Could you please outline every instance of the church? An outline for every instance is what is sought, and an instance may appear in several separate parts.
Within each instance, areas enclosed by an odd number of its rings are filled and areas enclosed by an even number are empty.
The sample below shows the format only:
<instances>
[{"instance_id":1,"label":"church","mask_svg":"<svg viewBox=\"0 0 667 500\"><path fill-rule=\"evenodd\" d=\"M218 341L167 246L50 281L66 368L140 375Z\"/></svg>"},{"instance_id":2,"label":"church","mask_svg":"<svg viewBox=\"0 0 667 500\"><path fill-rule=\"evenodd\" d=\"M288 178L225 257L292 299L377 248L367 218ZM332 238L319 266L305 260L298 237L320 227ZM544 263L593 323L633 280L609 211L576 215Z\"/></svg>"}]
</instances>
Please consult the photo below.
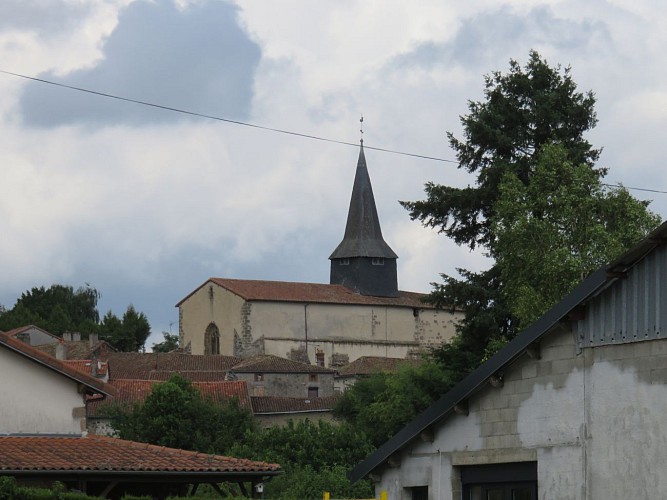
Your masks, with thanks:
<instances>
[{"instance_id":1,"label":"church","mask_svg":"<svg viewBox=\"0 0 667 500\"><path fill-rule=\"evenodd\" d=\"M460 312L437 309L421 301L423 294L398 290L397 255L383 238L362 142L360 148L344 236L330 256L330 284L325 284L219 278L211 277L178 303L180 345L194 354L220 354L244 357L267 354L333 368L345 365L363 356L407 358L450 340L455 332L455 325L462 317Z\"/></svg>"}]
</instances>

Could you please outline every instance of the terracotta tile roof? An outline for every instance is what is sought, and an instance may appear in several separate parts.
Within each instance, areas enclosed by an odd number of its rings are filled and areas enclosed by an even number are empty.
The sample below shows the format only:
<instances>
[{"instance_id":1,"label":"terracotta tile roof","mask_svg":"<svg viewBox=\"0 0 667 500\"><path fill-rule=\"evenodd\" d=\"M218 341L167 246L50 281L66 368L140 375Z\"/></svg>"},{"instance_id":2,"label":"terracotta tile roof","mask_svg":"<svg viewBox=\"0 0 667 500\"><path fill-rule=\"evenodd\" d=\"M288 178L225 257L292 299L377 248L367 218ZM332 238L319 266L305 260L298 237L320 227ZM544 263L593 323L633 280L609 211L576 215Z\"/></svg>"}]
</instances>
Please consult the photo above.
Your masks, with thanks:
<instances>
[{"instance_id":1,"label":"terracotta tile roof","mask_svg":"<svg viewBox=\"0 0 667 500\"><path fill-rule=\"evenodd\" d=\"M114 404L126 405L130 406L136 403L142 403L151 392L154 385L163 382L144 380L114 380L109 383L116 389L115 397L102 400L89 400L87 404L87 416L94 417L104 417L106 414L105 410ZM232 398L237 398L241 407L248 410L252 409L246 382L242 381L220 381L216 382L193 382L193 386L197 388L203 396L217 403L224 402Z\"/></svg>"},{"instance_id":2,"label":"terracotta tile roof","mask_svg":"<svg viewBox=\"0 0 667 500\"><path fill-rule=\"evenodd\" d=\"M15 328L4 333L14 338L23 333L33 329L38 330L44 334L53 338L55 342L60 340L60 337L57 336L37 326L33 325L27 325L21 327Z\"/></svg>"},{"instance_id":3,"label":"terracotta tile roof","mask_svg":"<svg viewBox=\"0 0 667 500\"><path fill-rule=\"evenodd\" d=\"M266 373L334 373L334 370L319 366L298 362L272 355L260 355L244 359L232 367L229 371L237 373L255 373L259 372Z\"/></svg>"},{"instance_id":4,"label":"terracotta tile roof","mask_svg":"<svg viewBox=\"0 0 667 500\"><path fill-rule=\"evenodd\" d=\"M99 378L107 374L107 362L99 362L96 360L61 360L64 364L73 368L77 370ZM93 370L93 368L96 364L96 370Z\"/></svg>"},{"instance_id":5,"label":"terracotta tile roof","mask_svg":"<svg viewBox=\"0 0 667 500\"><path fill-rule=\"evenodd\" d=\"M211 278L179 302L176 306L180 306L185 300L198 290L209 283L213 283L224 288L248 301L270 301L356 305L392 306L426 309L433 309L434 307L421 301L425 294L403 291L399 291L399 296L394 298L386 297L365 296L356 293L342 285L272 281L231 279L221 278Z\"/></svg>"},{"instance_id":6,"label":"terracotta tile roof","mask_svg":"<svg viewBox=\"0 0 667 500\"><path fill-rule=\"evenodd\" d=\"M0 347L5 347L63 375L82 384L86 387L89 394L95 394L100 393L106 395L113 395L115 392L114 388L108 384L86 373L80 371L29 345L6 334L0 332Z\"/></svg>"},{"instance_id":7,"label":"terracotta tile roof","mask_svg":"<svg viewBox=\"0 0 667 500\"><path fill-rule=\"evenodd\" d=\"M283 413L291 413L314 412L331 411L334 405L341 396L337 394L332 396L313 398L297 398L264 396L252 396L251 400L254 415L262 414Z\"/></svg>"},{"instance_id":8,"label":"terracotta tile roof","mask_svg":"<svg viewBox=\"0 0 667 500\"><path fill-rule=\"evenodd\" d=\"M27 436L0 436L0 471L101 471L106 473L135 471L148 472L256 472L278 472L280 465L215 455L211 455L98 436L79 437Z\"/></svg>"},{"instance_id":9,"label":"terracotta tile roof","mask_svg":"<svg viewBox=\"0 0 667 500\"><path fill-rule=\"evenodd\" d=\"M176 352L168 353L131 353L119 352L110 354L108 358L109 370L109 376L111 380L125 379L146 380L166 380L166 373L180 372L184 377L194 380L223 380L226 372L235 364L241 361L240 357L217 355L194 355ZM186 376L191 372L201 372L196 376Z\"/></svg>"},{"instance_id":10,"label":"terracotta tile roof","mask_svg":"<svg viewBox=\"0 0 667 500\"><path fill-rule=\"evenodd\" d=\"M91 347L88 340L72 341L67 341L60 339L60 343L64 344L65 348L65 359L70 360L89 360L95 357L102 359L106 359L109 354L116 351L112 346L105 341L100 341ZM48 344L34 346L38 349L54 357L56 356L56 343Z\"/></svg>"},{"instance_id":11,"label":"terracotta tile roof","mask_svg":"<svg viewBox=\"0 0 667 500\"><path fill-rule=\"evenodd\" d=\"M363 356L352 362L338 369L338 376L343 377L359 375L369 375L377 373L392 373L397 371L400 367L408 365L416 366L423 361L416 359L395 358L368 356Z\"/></svg>"}]
</instances>

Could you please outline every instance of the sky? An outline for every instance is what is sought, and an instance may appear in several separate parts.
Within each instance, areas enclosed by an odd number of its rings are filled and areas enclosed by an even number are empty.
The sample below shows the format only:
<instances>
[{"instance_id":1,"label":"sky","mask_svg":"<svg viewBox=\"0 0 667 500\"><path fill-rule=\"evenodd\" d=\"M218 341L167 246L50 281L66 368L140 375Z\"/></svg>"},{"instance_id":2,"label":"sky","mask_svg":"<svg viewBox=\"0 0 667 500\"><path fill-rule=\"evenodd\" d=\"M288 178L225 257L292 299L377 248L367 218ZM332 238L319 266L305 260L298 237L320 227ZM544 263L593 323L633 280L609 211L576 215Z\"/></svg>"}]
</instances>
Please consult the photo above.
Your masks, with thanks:
<instances>
[{"instance_id":1,"label":"sky","mask_svg":"<svg viewBox=\"0 0 667 500\"><path fill-rule=\"evenodd\" d=\"M480 270L489 265L484 257L413 221L397 201L423 199L427 181L459 187L474 184L474 177L457 167L445 133L462 138L460 116L466 114L469 100L483 100L484 74L508 70L510 58L524 65L532 48L553 65L569 66L579 90L596 93L598 125L586 138L603 152L598 165L609 168L606 183L667 192L667 175L662 158L667 119L667 4L650 0L440 0L413 2L389 0L284 0L277 2L254 0L3 0L0 4L0 70L123 98L116 99L0 73L0 303L10 309L22 293L37 286L90 284L101 293L99 310L121 316L130 304L148 317L153 333L146 346L162 339L161 332L178 333L177 303L210 277L328 283L330 254L342 239L358 154L361 115L366 158L385 239L398 255L399 288L426 293L442 273L455 274L457 268ZM667 215L667 194L633 189L635 197L653 201L650 208L664 219ZM450 160L439 161L377 151L373 147ZM312 139L267 128L328 139Z\"/></svg>"}]
</instances>

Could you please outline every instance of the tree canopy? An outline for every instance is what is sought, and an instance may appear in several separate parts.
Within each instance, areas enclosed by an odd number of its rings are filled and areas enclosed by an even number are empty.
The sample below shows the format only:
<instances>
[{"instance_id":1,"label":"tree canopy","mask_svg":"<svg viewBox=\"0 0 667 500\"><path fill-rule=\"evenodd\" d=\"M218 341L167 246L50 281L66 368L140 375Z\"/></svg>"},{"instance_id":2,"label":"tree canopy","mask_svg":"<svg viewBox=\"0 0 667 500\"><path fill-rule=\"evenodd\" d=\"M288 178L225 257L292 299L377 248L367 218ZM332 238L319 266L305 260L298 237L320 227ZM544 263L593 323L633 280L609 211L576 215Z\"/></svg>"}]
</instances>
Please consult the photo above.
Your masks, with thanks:
<instances>
[{"instance_id":1,"label":"tree canopy","mask_svg":"<svg viewBox=\"0 0 667 500\"><path fill-rule=\"evenodd\" d=\"M490 268L480 272L458 269L459 277L442 274L443 282L435 284L428 300L437 306L461 308L465 314L454 341L435 351L433 356L447 367L456 367L455 379L460 379L500 346L562 298L586 275L636 242L658 223L658 218L623 188L610 188L601 182L607 170L594 166L600 154L584 136L597 122L593 92L578 92L569 68L553 67L532 50L524 67L512 59L507 73L494 72L485 77L484 101L469 101L467 115L461 117L463 140L447 133L460 167L477 176L475 184L464 188L429 183L425 185L426 200L402 202L412 218L440 231L460 245L482 249L494 262Z\"/></svg>"},{"instance_id":2,"label":"tree canopy","mask_svg":"<svg viewBox=\"0 0 667 500\"><path fill-rule=\"evenodd\" d=\"M55 284L48 287L35 287L21 295L12 309L0 308L0 330L9 330L29 325L35 325L51 333L59 336L66 332L79 332L85 337L92 333L97 333L120 351L136 351L141 350L150 334L150 325L145 315L136 311L130 304L121 319L109 310L100 323L100 315L98 309L98 301L102 294L88 284L75 290L72 286Z\"/></svg>"},{"instance_id":3,"label":"tree canopy","mask_svg":"<svg viewBox=\"0 0 667 500\"><path fill-rule=\"evenodd\" d=\"M215 403L207 399L188 381L178 374L174 374L167 382L155 384L144 402L131 408L116 406L111 409L112 426L120 438L170 447L209 453L226 454L236 442L243 439L247 430L256 429L251 413L240 407L238 400L234 397L225 403Z\"/></svg>"}]
</instances>

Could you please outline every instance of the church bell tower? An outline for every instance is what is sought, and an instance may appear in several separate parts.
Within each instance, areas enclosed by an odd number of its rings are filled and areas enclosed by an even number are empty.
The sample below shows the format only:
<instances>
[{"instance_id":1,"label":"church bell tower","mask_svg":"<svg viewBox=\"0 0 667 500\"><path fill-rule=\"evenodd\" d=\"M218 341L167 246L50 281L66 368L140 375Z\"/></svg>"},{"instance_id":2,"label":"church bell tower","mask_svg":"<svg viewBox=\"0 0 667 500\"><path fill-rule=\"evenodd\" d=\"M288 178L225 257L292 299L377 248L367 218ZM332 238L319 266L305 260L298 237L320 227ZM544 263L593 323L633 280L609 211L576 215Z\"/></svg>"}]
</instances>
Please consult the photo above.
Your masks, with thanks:
<instances>
[{"instance_id":1,"label":"church bell tower","mask_svg":"<svg viewBox=\"0 0 667 500\"><path fill-rule=\"evenodd\" d=\"M329 258L331 262L330 283L343 285L362 295L386 297L398 297L397 261L398 257L383 238L365 157L362 139L343 240L333 252Z\"/></svg>"}]
</instances>

